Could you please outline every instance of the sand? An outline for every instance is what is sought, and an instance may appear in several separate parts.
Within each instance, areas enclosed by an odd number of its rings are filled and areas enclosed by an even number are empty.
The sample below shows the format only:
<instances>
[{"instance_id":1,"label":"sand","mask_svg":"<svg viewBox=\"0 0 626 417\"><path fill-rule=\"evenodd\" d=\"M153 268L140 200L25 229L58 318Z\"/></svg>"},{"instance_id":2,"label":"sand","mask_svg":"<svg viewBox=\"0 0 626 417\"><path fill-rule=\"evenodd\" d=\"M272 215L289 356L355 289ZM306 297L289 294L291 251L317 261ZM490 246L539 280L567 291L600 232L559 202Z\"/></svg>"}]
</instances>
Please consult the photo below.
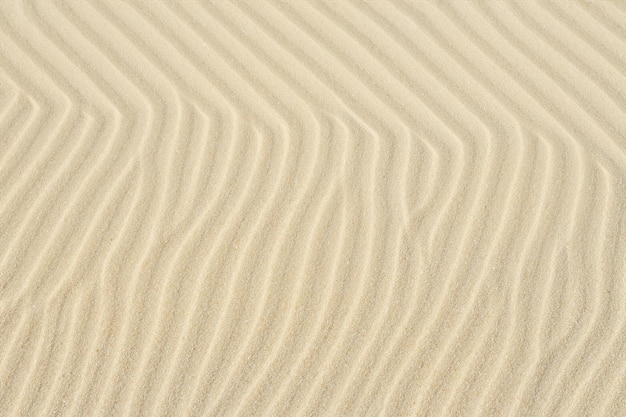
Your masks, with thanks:
<instances>
[{"instance_id":1,"label":"sand","mask_svg":"<svg viewBox=\"0 0 626 417\"><path fill-rule=\"evenodd\" d=\"M395 416L626 417L626 1L208 0L8 0L0 2L0 416Z\"/></svg>"}]
</instances>

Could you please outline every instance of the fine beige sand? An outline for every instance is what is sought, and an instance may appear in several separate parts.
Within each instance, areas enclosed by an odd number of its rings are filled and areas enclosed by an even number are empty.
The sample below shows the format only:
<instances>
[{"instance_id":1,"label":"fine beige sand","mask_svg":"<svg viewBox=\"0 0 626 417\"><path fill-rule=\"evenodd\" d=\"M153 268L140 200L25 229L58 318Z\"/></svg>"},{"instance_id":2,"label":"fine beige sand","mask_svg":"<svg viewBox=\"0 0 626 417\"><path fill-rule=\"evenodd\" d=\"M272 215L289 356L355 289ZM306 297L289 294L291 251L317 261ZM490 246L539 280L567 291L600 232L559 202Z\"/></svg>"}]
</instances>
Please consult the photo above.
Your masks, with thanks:
<instances>
[{"instance_id":1,"label":"fine beige sand","mask_svg":"<svg viewBox=\"0 0 626 417\"><path fill-rule=\"evenodd\" d=\"M626 1L216 0L4 0L0 2L0 417L63 416L171 416L608 417L626 417Z\"/></svg>"}]
</instances>

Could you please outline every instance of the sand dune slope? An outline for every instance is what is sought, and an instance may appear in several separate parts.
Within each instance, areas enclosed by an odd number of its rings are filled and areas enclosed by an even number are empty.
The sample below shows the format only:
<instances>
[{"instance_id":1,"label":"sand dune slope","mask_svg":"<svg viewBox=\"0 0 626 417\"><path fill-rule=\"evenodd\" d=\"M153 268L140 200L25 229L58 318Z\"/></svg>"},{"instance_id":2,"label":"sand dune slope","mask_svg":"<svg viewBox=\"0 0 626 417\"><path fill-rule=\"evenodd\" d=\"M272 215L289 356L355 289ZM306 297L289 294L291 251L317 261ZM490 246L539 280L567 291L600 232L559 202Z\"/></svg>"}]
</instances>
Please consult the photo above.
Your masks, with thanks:
<instances>
[{"instance_id":1,"label":"sand dune slope","mask_svg":"<svg viewBox=\"0 0 626 417\"><path fill-rule=\"evenodd\" d=\"M0 2L0 416L626 416L626 1L451 1L263 0L237 1L9 0Z\"/></svg>"}]
</instances>

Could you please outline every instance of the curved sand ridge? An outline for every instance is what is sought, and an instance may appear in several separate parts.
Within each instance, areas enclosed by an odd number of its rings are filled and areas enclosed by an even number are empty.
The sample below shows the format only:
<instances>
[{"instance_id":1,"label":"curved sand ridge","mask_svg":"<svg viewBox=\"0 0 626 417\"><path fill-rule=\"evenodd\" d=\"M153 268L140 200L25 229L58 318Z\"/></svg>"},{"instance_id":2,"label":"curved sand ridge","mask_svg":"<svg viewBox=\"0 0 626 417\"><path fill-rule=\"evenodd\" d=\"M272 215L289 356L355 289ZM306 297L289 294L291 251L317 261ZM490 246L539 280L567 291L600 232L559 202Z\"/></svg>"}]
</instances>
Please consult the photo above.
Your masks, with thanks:
<instances>
[{"instance_id":1,"label":"curved sand ridge","mask_svg":"<svg viewBox=\"0 0 626 417\"><path fill-rule=\"evenodd\" d=\"M232 1L10 0L0 4L0 416L626 416L626 2L492 1Z\"/></svg>"}]
</instances>

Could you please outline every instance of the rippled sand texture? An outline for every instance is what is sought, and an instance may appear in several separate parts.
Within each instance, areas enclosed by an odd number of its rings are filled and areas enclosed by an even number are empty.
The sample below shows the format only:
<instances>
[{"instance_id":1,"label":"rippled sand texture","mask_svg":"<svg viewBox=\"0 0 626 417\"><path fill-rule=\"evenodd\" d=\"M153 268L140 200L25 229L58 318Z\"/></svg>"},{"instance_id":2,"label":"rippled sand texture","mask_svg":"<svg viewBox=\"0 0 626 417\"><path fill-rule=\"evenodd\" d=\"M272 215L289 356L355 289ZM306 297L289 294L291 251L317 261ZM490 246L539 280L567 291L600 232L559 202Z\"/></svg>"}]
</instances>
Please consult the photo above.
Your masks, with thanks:
<instances>
[{"instance_id":1,"label":"rippled sand texture","mask_svg":"<svg viewBox=\"0 0 626 417\"><path fill-rule=\"evenodd\" d=\"M320 1L8 0L0 2L0 416L394 416L626 417L626 1Z\"/></svg>"}]
</instances>

